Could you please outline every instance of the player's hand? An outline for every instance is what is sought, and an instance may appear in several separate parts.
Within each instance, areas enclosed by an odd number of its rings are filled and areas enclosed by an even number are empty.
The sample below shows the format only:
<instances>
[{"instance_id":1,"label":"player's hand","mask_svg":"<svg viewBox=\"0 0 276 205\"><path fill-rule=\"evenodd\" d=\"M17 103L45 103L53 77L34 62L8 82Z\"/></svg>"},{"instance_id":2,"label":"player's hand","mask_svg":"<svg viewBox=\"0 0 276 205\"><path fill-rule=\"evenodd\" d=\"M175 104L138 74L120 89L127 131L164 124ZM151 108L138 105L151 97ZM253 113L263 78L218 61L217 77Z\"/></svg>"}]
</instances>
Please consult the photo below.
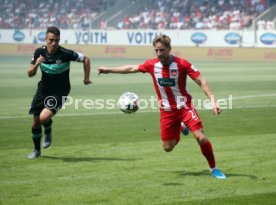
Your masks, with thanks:
<instances>
[{"instance_id":1,"label":"player's hand","mask_svg":"<svg viewBox=\"0 0 276 205\"><path fill-rule=\"evenodd\" d=\"M88 79L84 79L83 82L86 86L87 85L92 84L92 81Z\"/></svg>"},{"instance_id":2,"label":"player's hand","mask_svg":"<svg viewBox=\"0 0 276 205\"><path fill-rule=\"evenodd\" d=\"M39 65L46 59L41 55L37 58L36 63L38 65Z\"/></svg>"},{"instance_id":3,"label":"player's hand","mask_svg":"<svg viewBox=\"0 0 276 205\"><path fill-rule=\"evenodd\" d=\"M214 102L213 105L213 111L214 115L219 115L222 111L220 107L217 102Z\"/></svg>"},{"instance_id":4,"label":"player's hand","mask_svg":"<svg viewBox=\"0 0 276 205\"><path fill-rule=\"evenodd\" d=\"M99 67L98 68L98 75L103 74L101 73L105 74L109 73L109 69L106 67L101 66Z\"/></svg>"}]
</instances>

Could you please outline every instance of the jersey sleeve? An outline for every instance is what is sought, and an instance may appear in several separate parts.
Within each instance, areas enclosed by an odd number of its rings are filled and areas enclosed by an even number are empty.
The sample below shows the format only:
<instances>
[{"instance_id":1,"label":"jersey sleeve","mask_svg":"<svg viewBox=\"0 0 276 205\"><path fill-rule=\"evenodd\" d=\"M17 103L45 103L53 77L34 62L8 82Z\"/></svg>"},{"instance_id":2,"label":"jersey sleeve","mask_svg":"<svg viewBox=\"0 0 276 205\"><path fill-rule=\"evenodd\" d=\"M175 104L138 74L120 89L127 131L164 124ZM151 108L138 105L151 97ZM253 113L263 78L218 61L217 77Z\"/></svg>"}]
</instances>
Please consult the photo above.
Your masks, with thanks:
<instances>
[{"instance_id":1,"label":"jersey sleeve","mask_svg":"<svg viewBox=\"0 0 276 205\"><path fill-rule=\"evenodd\" d=\"M31 64L33 64L33 66L36 62L37 58L39 58L39 57L42 53L41 54L41 49L36 49L31 60Z\"/></svg>"},{"instance_id":2,"label":"jersey sleeve","mask_svg":"<svg viewBox=\"0 0 276 205\"><path fill-rule=\"evenodd\" d=\"M198 70L190 63L186 61L185 64L186 70L187 68L187 73L190 78L194 80L199 76L200 76L200 74L199 70Z\"/></svg>"},{"instance_id":3,"label":"jersey sleeve","mask_svg":"<svg viewBox=\"0 0 276 205\"><path fill-rule=\"evenodd\" d=\"M67 59L69 61L83 62L84 58L84 55L82 53L67 49L63 48L62 49L62 50L64 53L66 57L64 58Z\"/></svg>"},{"instance_id":4,"label":"jersey sleeve","mask_svg":"<svg viewBox=\"0 0 276 205\"><path fill-rule=\"evenodd\" d=\"M78 62L83 62L84 60L84 55L82 53L73 51L73 59L71 60Z\"/></svg>"},{"instance_id":5,"label":"jersey sleeve","mask_svg":"<svg viewBox=\"0 0 276 205\"><path fill-rule=\"evenodd\" d=\"M145 61L144 63L139 65L138 67L139 71L144 73L149 72L151 72L152 66L153 68L151 61L149 60Z\"/></svg>"},{"instance_id":6,"label":"jersey sleeve","mask_svg":"<svg viewBox=\"0 0 276 205\"><path fill-rule=\"evenodd\" d=\"M68 52L68 55L70 56L68 56L71 61L82 62L83 62L84 56L82 53L70 50L70 52Z\"/></svg>"}]
</instances>

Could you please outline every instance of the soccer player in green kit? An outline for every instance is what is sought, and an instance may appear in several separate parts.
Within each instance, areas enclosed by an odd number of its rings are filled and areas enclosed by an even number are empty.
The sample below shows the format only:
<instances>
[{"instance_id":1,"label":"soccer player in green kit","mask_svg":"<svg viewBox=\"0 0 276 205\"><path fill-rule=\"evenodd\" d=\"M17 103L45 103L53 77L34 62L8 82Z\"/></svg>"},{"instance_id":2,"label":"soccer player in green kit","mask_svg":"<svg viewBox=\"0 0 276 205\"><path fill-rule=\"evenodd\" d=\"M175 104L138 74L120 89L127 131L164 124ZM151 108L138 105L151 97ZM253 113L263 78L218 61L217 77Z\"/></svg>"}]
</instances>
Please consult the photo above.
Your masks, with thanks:
<instances>
[{"instance_id":1,"label":"soccer player in green kit","mask_svg":"<svg viewBox=\"0 0 276 205\"><path fill-rule=\"evenodd\" d=\"M84 70L84 78L83 83L87 85L91 84L90 75L90 59L81 53L66 49L59 45L60 39L60 30L56 27L48 27L46 34L46 45L36 49L27 73L29 77L35 76L39 67L40 67L42 74L41 80L39 81L37 90L28 113L33 115L32 133L32 137L34 145L34 151L28 155L29 160L39 157L41 152L42 124L44 128L43 148L47 148L51 145L52 139L52 131L51 127L52 123L52 118L62 106L64 102L70 91L70 79L69 75L70 69L70 61L82 62Z\"/></svg>"}]
</instances>

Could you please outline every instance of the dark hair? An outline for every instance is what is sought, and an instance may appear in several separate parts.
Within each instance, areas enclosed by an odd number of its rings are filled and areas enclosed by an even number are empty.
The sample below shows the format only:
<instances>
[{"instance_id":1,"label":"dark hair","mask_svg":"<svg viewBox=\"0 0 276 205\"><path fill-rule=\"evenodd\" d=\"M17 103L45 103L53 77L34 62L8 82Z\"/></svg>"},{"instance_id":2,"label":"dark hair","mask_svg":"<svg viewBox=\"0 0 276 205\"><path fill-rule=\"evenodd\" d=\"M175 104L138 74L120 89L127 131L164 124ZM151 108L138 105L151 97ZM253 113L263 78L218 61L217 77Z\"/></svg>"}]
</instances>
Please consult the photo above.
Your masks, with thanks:
<instances>
[{"instance_id":1,"label":"dark hair","mask_svg":"<svg viewBox=\"0 0 276 205\"><path fill-rule=\"evenodd\" d=\"M159 42L163 44L164 45L166 46L164 47L171 48L171 40L169 36L162 34L161 35L157 35L154 39L153 42L153 46L155 46L155 44Z\"/></svg>"},{"instance_id":2,"label":"dark hair","mask_svg":"<svg viewBox=\"0 0 276 205\"><path fill-rule=\"evenodd\" d=\"M51 26L52 27L48 27L47 30L46 34L51 33L52 33L57 36L60 36L60 31L57 27Z\"/></svg>"}]
</instances>

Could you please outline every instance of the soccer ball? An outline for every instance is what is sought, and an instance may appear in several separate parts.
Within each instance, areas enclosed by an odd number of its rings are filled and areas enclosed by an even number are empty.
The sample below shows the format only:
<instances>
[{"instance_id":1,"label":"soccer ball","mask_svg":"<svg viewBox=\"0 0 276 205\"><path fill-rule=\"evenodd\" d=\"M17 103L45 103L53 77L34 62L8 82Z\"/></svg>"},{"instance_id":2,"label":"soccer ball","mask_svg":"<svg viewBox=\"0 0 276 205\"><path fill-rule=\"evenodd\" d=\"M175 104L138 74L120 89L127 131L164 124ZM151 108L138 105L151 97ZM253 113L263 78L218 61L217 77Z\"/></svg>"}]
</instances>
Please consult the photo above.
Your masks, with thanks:
<instances>
[{"instance_id":1,"label":"soccer ball","mask_svg":"<svg viewBox=\"0 0 276 205\"><path fill-rule=\"evenodd\" d=\"M138 102L139 98L138 95L132 92L125 92L119 97L118 104L119 107L122 112L129 114L136 112L139 108L138 106Z\"/></svg>"}]
</instances>

